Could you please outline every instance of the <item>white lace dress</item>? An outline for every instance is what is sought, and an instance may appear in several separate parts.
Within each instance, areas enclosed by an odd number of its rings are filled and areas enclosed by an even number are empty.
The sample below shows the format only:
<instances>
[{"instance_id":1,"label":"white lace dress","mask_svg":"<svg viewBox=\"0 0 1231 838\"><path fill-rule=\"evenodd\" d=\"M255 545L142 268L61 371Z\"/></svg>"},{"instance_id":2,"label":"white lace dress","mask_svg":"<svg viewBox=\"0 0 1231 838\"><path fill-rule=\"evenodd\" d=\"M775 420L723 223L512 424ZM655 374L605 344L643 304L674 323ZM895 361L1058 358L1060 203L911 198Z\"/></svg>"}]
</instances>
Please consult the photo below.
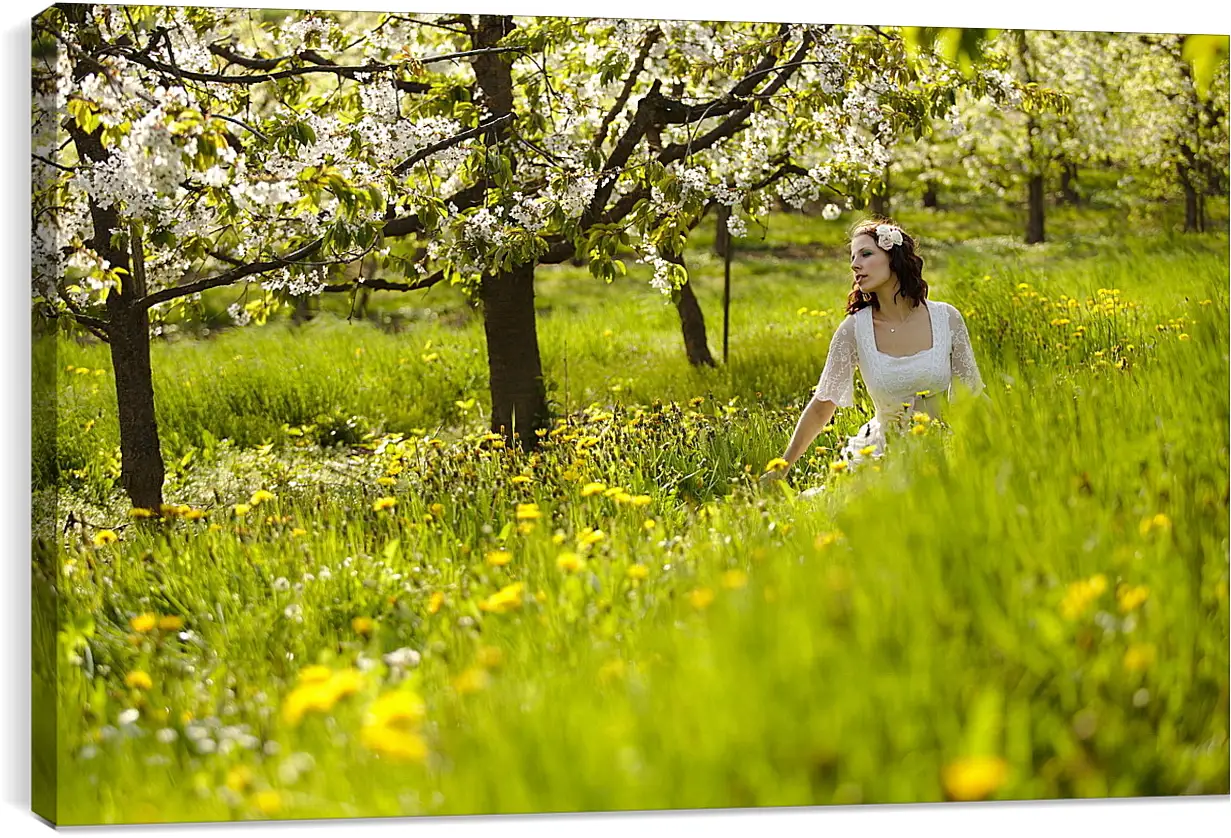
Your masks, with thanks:
<instances>
[{"instance_id":1,"label":"white lace dress","mask_svg":"<svg viewBox=\"0 0 1231 838\"><path fill-rule=\"evenodd\" d=\"M832 401L840 407L851 407L854 403L853 373L857 366L875 406L875 414L843 448L841 456L854 464L868 456L879 457L884 453L887 431L900 430L909 424L915 411L940 419L941 397L949 398L955 378L974 394L982 393L984 387L962 316L956 308L944 302L925 301L931 323L932 346L915 354L900 357L884 354L876 347L871 306L844 318L833 335L826 363L812 398Z\"/></svg>"}]
</instances>

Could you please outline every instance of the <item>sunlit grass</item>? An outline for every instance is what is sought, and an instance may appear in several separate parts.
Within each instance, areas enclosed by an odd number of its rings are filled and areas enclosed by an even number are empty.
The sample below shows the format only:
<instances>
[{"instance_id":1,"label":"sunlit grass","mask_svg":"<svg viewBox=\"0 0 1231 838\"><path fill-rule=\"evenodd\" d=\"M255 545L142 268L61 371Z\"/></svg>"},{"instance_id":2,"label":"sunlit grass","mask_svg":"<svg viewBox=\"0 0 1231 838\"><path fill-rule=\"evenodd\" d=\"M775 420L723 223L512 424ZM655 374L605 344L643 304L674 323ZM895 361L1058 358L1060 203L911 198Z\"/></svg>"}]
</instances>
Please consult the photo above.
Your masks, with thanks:
<instances>
[{"instance_id":1,"label":"sunlit grass","mask_svg":"<svg viewBox=\"0 0 1231 838\"><path fill-rule=\"evenodd\" d=\"M299 330L280 323L155 347L156 387L169 471L167 523L131 518L116 489L114 394L104 348L63 343L59 355L61 503L90 522L42 560L57 573L60 736L60 823L1228 793L1228 406L1226 241L1161 236L1061 242L1027 251L995 239L929 250L933 294L964 311L991 399L952 406L951 427L900 439L877 471L830 472L830 453L871 409L844 410L783 486L757 489L756 477L782 449L818 375L848 287L842 260L743 256L737 261L730 365L694 371L684 359L676 315L636 273L629 282L601 290L572 267L540 277L541 341L559 422L533 455L510 450L484 432L486 362L479 325L422 324L399 334L325 315ZM715 350L720 347L721 264L698 251L691 263Z\"/></svg>"}]
</instances>

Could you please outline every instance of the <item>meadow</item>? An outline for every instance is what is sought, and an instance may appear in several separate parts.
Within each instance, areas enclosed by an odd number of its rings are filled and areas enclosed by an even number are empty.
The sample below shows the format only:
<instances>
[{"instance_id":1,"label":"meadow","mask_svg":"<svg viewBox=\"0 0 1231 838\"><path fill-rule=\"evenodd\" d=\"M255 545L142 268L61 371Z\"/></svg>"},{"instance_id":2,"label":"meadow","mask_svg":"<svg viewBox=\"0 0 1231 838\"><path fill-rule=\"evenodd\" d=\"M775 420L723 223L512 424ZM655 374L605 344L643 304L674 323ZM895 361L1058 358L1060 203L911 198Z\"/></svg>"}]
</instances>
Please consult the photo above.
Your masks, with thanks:
<instances>
[{"instance_id":1,"label":"meadow","mask_svg":"<svg viewBox=\"0 0 1231 838\"><path fill-rule=\"evenodd\" d=\"M729 363L710 370L688 366L674 308L649 286L644 265L608 286L569 265L538 272L539 335L557 424L530 454L486 433L486 363L481 322L455 288L373 296L368 317L347 319L347 302L329 299L312 322L224 328L234 291L206 299L208 338L183 330L154 345L155 389L168 476L166 521L134 517L118 488L118 429L106 346L63 336L54 346L56 422L34 427L34 494L56 501L55 538L36 542L34 573L55 583L54 620L35 618L36 696L57 706L59 824L753 806L1228 793L1228 426L1228 242L1224 205L1214 234L1179 236L1166 219L1131 225L1112 209L1060 209L1049 219L1054 242L1021 246L1015 216L991 211L902 211L897 218L920 236L933 296L963 311L990 399L953 404L945 429L922 421L873 468L832 469L833 451L871 415L862 387L783 483L760 488L756 479L784 447L818 377L849 286L843 231L852 220L776 215L741 244L733 268ZM688 259L715 353L720 356L722 266L699 230Z\"/></svg>"}]
</instances>

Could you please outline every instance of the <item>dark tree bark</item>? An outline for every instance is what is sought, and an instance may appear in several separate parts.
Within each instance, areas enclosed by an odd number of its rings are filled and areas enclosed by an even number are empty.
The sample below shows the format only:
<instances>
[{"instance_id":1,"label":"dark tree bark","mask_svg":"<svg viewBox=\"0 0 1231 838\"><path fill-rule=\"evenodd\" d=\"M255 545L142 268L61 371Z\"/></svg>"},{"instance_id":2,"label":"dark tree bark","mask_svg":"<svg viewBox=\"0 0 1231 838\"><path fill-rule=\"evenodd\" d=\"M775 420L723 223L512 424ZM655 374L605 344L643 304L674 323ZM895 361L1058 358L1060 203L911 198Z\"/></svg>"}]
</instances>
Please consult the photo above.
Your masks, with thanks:
<instances>
[{"instance_id":1,"label":"dark tree bark","mask_svg":"<svg viewBox=\"0 0 1231 838\"><path fill-rule=\"evenodd\" d=\"M938 208L938 197L935 183L929 180L926 183L924 192L922 198L922 203L925 208L933 209Z\"/></svg>"},{"instance_id":2,"label":"dark tree bark","mask_svg":"<svg viewBox=\"0 0 1231 838\"><path fill-rule=\"evenodd\" d=\"M1179 177L1185 194L1185 218L1184 233L1192 232L1201 233L1205 232L1205 216L1204 195L1194 182L1191 169L1188 165L1184 165L1179 168Z\"/></svg>"},{"instance_id":3,"label":"dark tree bark","mask_svg":"<svg viewBox=\"0 0 1231 838\"><path fill-rule=\"evenodd\" d=\"M92 198L89 205L93 231L91 247L115 269L122 269L120 288L107 296L108 335L115 378L121 453L121 484L134 506L159 511L162 504L162 490L165 474L156 420L150 353L148 309L139 303L146 292L142 242L139 229L134 227L127 232L132 256L112 237L112 231L124 230L116 207L101 208ZM97 164L109 156L100 141L101 127L88 135L74 120L68 120L68 130L79 153Z\"/></svg>"},{"instance_id":4,"label":"dark tree bark","mask_svg":"<svg viewBox=\"0 0 1231 838\"><path fill-rule=\"evenodd\" d=\"M875 187L869 202L869 207L872 214L883 217L889 217L891 209L890 189L887 172L882 183Z\"/></svg>"},{"instance_id":5,"label":"dark tree bark","mask_svg":"<svg viewBox=\"0 0 1231 838\"><path fill-rule=\"evenodd\" d=\"M689 280L680 288L676 298L676 306L680 319L686 354L690 363L694 366L709 366L713 367L717 365L708 347L706 328L702 311ZM666 255L665 259L675 264L686 267L683 255Z\"/></svg>"},{"instance_id":6,"label":"dark tree bark","mask_svg":"<svg viewBox=\"0 0 1231 838\"><path fill-rule=\"evenodd\" d=\"M724 257L730 244L730 234L728 226L728 222L731 216L731 208L724 204L717 204L716 210L715 236L713 250L714 254L720 257Z\"/></svg>"},{"instance_id":7,"label":"dark tree bark","mask_svg":"<svg viewBox=\"0 0 1231 838\"><path fill-rule=\"evenodd\" d=\"M534 304L534 264L524 263L507 272L483 278L480 291L488 356L491 400L491 431L520 442L523 447L532 447L539 441L534 431L548 427L551 419L547 404L537 334Z\"/></svg>"},{"instance_id":8,"label":"dark tree bark","mask_svg":"<svg viewBox=\"0 0 1231 838\"><path fill-rule=\"evenodd\" d=\"M489 384L492 408L491 430L524 447L534 447L539 441L536 430L547 428L551 419L547 401L537 334L534 300L534 262L526 262L496 274L484 276L480 289L489 366ZM474 57L476 83L483 104L495 118L513 113L513 87L510 58L506 54L486 53ZM494 47L516 25L510 16L481 15L472 37L474 49ZM508 130L510 120L503 123L488 142L498 142ZM511 155L507 145L501 152ZM515 169L516 159L509 161Z\"/></svg>"},{"instance_id":9,"label":"dark tree bark","mask_svg":"<svg viewBox=\"0 0 1231 838\"><path fill-rule=\"evenodd\" d=\"M1030 176L1028 183L1028 214L1026 238L1026 243L1031 244L1045 242L1044 218L1044 177L1040 174Z\"/></svg>"},{"instance_id":10,"label":"dark tree bark","mask_svg":"<svg viewBox=\"0 0 1231 838\"><path fill-rule=\"evenodd\" d=\"M1061 169L1061 198L1064 203L1074 206L1081 205L1081 197L1076 188L1078 177L1078 170L1076 164L1067 160L1062 162Z\"/></svg>"}]
</instances>

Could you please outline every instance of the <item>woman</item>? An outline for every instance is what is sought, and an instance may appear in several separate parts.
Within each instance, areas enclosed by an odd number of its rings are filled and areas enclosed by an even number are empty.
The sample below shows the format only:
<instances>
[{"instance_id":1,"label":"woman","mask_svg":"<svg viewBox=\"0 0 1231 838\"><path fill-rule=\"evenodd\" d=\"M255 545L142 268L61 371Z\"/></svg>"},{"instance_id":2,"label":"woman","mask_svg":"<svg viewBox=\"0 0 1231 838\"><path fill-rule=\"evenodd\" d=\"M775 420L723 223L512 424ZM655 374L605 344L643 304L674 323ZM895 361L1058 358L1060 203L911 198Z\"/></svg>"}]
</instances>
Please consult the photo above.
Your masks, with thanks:
<instances>
[{"instance_id":1,"label":"woman","mask_svg":"<svg viewBox=\"0 0 1231 838\"><path fill-rule=\"evenodd\" d=\"M847 299L847 316L839 325L832 338L826 364L812 398L800 418L783 458L787 465L769 471L762 480L778 479L798 460L832 418L837 408L853 406L853 371L858 366L877 413L845 444L841 457L853 465L868 456L879 457L884 452L886 433L908 426L917 412L939 419L941 395L952 392L954 378L975 394L982 393L983 385L961 314L951 304L927 301L928 287L922 277L923 259L917 254L915 242L901 227L886 219L863 222L851 231L850 248L853 288Z\"/></svg>"}]
</instances>

